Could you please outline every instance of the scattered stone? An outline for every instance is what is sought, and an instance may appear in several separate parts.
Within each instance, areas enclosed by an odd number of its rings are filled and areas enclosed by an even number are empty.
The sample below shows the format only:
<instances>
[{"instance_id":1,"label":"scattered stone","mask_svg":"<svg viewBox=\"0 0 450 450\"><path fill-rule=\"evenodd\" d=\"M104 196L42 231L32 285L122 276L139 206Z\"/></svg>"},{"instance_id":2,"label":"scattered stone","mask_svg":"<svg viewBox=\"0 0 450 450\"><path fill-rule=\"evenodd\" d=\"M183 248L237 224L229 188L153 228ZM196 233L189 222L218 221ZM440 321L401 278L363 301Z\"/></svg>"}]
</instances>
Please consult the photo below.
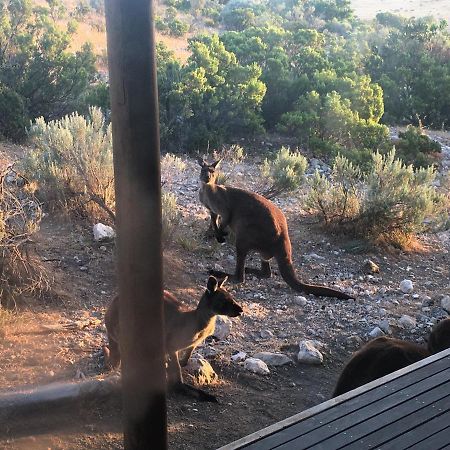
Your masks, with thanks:
<instances>
[{"instance_id":1,"label":"scattered stone","mask_svg":"<svg viewBox=\"0 0 450 450\"><path fill-rule=\"evenodd\" d=\"M220 340L224 340L225 339L230 335L232 327L232 323L231 319L226 316L217 316L216 320L215 329L213 335L213 336Z\"/></svg>"},{"instance_id":2,"label":"scattered stone","mask_svg":"<svg viewBox=\"0 0 450 450\"><path fill-rule=\"evenodd\" d=\"M270 374L270 370L265 362L259 359L255 358L247 358L244 363L244 367L245 369L254 373L259 374L265 375L266 374Z\"/></svg>"},{"instance_id":3,"label":"scattered stone","mask_svg":"<svg viewBox=\"0 0 450 450\"><path fill-rule=\"evenodd\" d=\"M381 330L386 334L389 334L390 332L390 325L388 320L386 319L381 321L380 321L378 325Z\"/></svg>"},{"instance_id":4,"label":"scattered stone","mask_svg":"<svg viewBox=\"0 0 450 450\"><path fill-rule=\"evenodd\" d=\"M403 293L407 294L412 292L413 290L413 284L411 280L408 279L404 279L400 284L400 289Z\"/></svg>"},{"instance_id":5,"label":"scattered stone","mask_svg":"<svg viewBox=\"0 0 450 450\"><path fill-rule=\"evenodd\" d=\"M385 334L382 329L378 326L376 326L373 330L369 332L369 336L373 339L382 336L386 335Z\"/></svg>"},{"instance_id":6,"label":"scattered stone","mask_svg":"<svg viewBox=\"0 0 450 450\"><path fill-rule=\"evenodd\" d=\"M408 315L404 315L398 320L399 326L400 326L405 329L410 329L415 328L417 324L415 319L412 317Z\"/></svg>"},{"instance_id":7,"label":"scattered stone","mask_svg":"<svg viewBox=\"0 0 450 450\"><path fill-rule=\"evenodd\" d=\"M201 357L196 357L194 358L190 358L187 365L188 370L193 376L200 385L210 384L216 381L219 378L210 364L207 360Z\"/></svg>"},{"instance_id":8,"label":"scattered stone","mask_svg":"<svg viewBox=\"0 0 450 450\"><path fill-rule=\"evenodd\" d=\"M265 329L260 332L260 334L261 338L265 339L269 339L274 337L274 335L270 330L266 329Z\"/></svg>"},{"instance_id":9,"label":"scattered stone","mask_svg":"<svg viewBox=\"0 0 450 450\"><path fill-rule=\"evenodd\" d=\"M303 307L307 305L308 303L306 297L302 296L296 296L295 298L294 296L293 303L295 304Z\"/></svg>"},{"instance_id":10,"label":"scattered stone","mask_svg":"<svg viewBox=\"0 0 450 450\"><path fill-rule=\"evenodd\" d=\"M241 362L245 360L247 356L247 355L245 352L241 351L231 356L231 359L235 362Z\"/></svg>"},{"instance_id":11,"label":"scattered stone","mask_svg":"<svg viewBox=\"0 0 450 450\"><path fill-rule=\"evenodd\" d=\"M445 295L442 299L441 301L441 305L442 309L443 309L448 313L450 313L450 297L449 295Z\"/></svg>"},{"instance_id":12,"label":"scattered stone","mask_svg":"<svg viewBox=\"0 0 450 450\"><path fill-rule=\"evenodd\" d=\"M266 363L269 366L280 366L291 363L292 361L287 355L280 353L263 352L259 352L254 355L254 358L259 359Z\"/></svg>"},{"instance_id":13,"label":"scattered stone","mask_svg":"<svg viewBox=\"0 0 450 450\"><path fill-rule=\"evenodd\" d=\"M324 260L326 258L315 253L311 253L307 255L304 256L308 259Z\"/></svg>"},{"instance_id":14,"label":"scattered stone","mask_svg":"<svg viewBox=\"0 0 450 450\"><path fill-rule=\"evenodd\" d=\"M378 265L371 260L370 259L366 259L364 262L363 269L364 273L368 274L379 273L380 271L380 269Z\"/></svg>"},{"instance_id":15,"label":"scattered stone","mask_svg":"<svg viewBox=\"0 0 450 450\"><path fill-rule=\"evenodd\" d=\"M204 346L200 351L201 355L202 355L205 357L215 357L219 352L219 350L214 347L210 346Z\"/></svg>"},{"instance_id":16,"label":"scattered stone","mask_svg":"<svg viewBox=\"0 0 450 450\"><path fill-rule=\"evenodd\" d=\"M305 340L299 343L299 352L297 356L298 361L310 364L322 364L323 360L323 356L319 350L315 347L313 341Z\"/></svg>"},{"instance_id":17,"label":"scattered stone","mask_svg":"<svg viewBox=\"0 0 450 450\"><path fill-rule=\"evenodd\" d=\"M102 246L99 247L100 250L104 252L107 250L107 247L102 245Z\"/></svg>"},{"instance_id":18,"label":"scattered stone","mask_svg":"<svg viewBox=\"0 0 450 450\"><path fill-rule=\"evenodd\" d=\"M99 242L104 240L113 239L115 238L115 232L113 228L107 225L105 225L101 223L98 223L93 226L93 230L94 240Z\"/></svg>"}]
</instances>

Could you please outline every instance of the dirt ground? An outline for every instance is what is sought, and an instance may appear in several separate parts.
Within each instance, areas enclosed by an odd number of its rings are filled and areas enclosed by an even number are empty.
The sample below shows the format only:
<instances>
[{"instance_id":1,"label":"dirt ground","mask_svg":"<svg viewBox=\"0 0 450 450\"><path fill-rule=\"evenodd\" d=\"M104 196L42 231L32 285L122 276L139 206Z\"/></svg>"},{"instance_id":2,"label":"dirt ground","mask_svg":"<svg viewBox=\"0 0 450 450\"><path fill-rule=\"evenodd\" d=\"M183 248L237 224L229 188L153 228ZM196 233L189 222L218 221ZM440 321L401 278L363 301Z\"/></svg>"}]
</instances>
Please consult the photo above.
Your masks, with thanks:
<instances>
[{"instance_id":1,"label":"dirt ground","mask_svg":"<svg viewBox=\"0 0 450 450\"><path fill-rule=\"evenodd\" d=\"M450 237L448 232L420 237L421 251L408 253L369 249L355 242L326 234L302 208L302 196L276 201L287 215L296 267L304 279L349 289L356 295L356 300L340 300L307 296L307 303L302 306L296 303L297 293L293 292L277 274L269 280L247 279L243 285L229 285L229 289L244 309L243 317L233 319L232 334L223 341L210 340L199 350L209 353L208 359L219 376L217 384L204 387L218 397L219 404L198 403L185 397L168 395L169 442L172 449L213 449L329 399L340 370L350 354L368 339L368 334L382 319L389 320L391 335L421 342L434 320L445 315L439 305L442 295L449 294ZM55 279L51 295L40 301L30 299L24 303L0 339L0 393L26 386L62 381L73 381L105 376L101 347L106 341L103 319L105 308L116 290L113 243L97 243L93 241L91 226L48 215L44 220L36 242L36 252ZM232 269L234 262L233 244L219 245L206 233L208 227L207 214L197 200L197 166L193 160L186 160L186 170L170 181L169 189L177 194L183 219L180 225L180 234L165 253L165 286L188 305L195 306L204 288L207 268ZM68 410L39 415L35 420L18 419L0 427L0 449L122 449L120 402L115 397L95 404L78 405ZM250 356L259 351L283 352L295 361L289 365L270 368L270 375L264 376L247 372L241 363L232 362L231 356L238 351L244 351ZM297 362L298 342L303 339L319 340L324 358L324 365L310 366ZM235 167L230 176L230 183L256 188L258 180L257 167L259 159L251 159ZM380 274L367 275L361 270L367 257L380 265ZM397 323L403 313L417 319L417 327L403 330ZM406 278L411 279L415 286L412 294L406 295L399 291L399 283ZM254 257L247 264L258 264Z\"/></svg>"}]
</instances>

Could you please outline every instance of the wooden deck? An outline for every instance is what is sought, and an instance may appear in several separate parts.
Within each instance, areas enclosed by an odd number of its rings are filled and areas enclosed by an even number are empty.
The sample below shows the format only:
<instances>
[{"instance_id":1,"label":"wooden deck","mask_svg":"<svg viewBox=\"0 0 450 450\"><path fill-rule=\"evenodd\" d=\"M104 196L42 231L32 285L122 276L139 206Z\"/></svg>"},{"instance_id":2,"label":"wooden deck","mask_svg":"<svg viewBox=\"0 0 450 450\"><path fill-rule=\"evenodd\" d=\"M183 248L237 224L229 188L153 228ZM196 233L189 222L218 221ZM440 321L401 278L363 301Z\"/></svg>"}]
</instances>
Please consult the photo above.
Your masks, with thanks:
<instances>
[{"instance_id":1,"label":"wooden deck","mask_svg":"<svg viewBox=\"0 0 450 450\"><path fill-rule=\"evenodd\" d=\"M343 448L347 449L362 450L368 449L399 450L403 449L428 450L450 449L450 348L428 358L298 414L220 448L219 450L233 450L237 449L256 450L278 449L283 450L318 449L330 450Z\"/></svg>"}]
</instances>

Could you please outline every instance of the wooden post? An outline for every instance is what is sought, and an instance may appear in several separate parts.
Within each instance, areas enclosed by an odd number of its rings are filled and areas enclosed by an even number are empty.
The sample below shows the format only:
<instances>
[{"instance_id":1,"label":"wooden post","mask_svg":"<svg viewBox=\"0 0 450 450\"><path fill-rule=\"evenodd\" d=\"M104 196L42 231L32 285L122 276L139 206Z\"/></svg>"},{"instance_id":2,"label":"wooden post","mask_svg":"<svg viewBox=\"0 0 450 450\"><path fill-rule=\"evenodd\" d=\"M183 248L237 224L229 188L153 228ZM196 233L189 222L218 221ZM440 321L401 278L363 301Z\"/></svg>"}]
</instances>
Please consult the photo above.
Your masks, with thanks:
<instances>
[{"instance_id":1,"label":"wooden post","mask_svg":"<svg viewBox=\"0 0 450 450\"><path fill-rule=\"evenodd\" d=\"M126 449L167 449L167 430L164 331L162 291L161 202L158 109L153 21L153 4L151 0L105 0L112 117L116 195L117 263L120 303L120 342L122 358L122 374L124 417L124 443Z\"/></svg>"}]
</instances>

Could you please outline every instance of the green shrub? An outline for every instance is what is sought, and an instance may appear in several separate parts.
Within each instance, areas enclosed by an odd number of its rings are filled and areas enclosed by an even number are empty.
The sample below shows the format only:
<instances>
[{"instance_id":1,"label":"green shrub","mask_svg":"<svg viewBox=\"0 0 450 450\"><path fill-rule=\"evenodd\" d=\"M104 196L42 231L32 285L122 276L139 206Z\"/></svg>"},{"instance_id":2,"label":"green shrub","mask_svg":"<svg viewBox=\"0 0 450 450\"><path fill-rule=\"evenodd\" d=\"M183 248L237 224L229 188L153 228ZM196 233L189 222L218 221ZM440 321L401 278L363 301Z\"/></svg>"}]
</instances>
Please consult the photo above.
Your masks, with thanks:
<instances>
[{"instance_id":1,"label":"green shrub","mask_svg":"<svg viewBox=\"0 0 450 450\"><path fill-rule=\"evenodd\" d=\"M307 202L312 211L322 217L327 226L340 225L339 230L348 232L357 237L368 238L373 241L383 241L401 245L414 235L434 225L440 224L445 216L445 196L438 193L432 184L436 175L433 167L416 169L411 165L406 165L400 160L395 158L395 151L391 151L386 156L376 152L372 157L372 168L361 176L361 171L343 157L336 158L330 180L317 173L309 181L310 191Z\"/></svg>"},{"instance_id":2,"label":"green shrub","mask_svg":"<svg viewBox=\"0 0 450 450\"><path fill-rule=\"evenodd\" d=\"M164 2L167 6L175 8L178 10L183 11L187 11L189 10L191 6L191 2L188 0L165 0Z\"/></svg>"},{"instance_id":3,"label":"green shrub","mask_svg":"<svg viewBox=\"0 0 450 450\"><path fill-rule=\"evenodd\" d=\"M181 214L178 205L177 201L177 197L175 194L163 191L161 199L162 205L162 242L164 247L169 247L174 240L181 221Z\"/></svg>"},{"instance_id":4,"label":"green shrub","mask_svg":"<svg viewBox=\"0 0 450 450\"><path fill-rule=\"evenodd\" d=\"M46 201L52 206L62 206L92 218L99 219L105 216L114 222L114 182L112 158L112 142L111 125L106 125L102 111L96 107L91 107L87 117L74 113L57 120L46 123L43 118L39 118L31 124L29 135L36 148L26 157L23 163L29 177L37 180L40 185L40 191Z\"/></svg>"},{"instance_id":5,"label":"green shrub","mask_svg":"<svg viewBox=\"0 0 450 450\"><path fill-rule=\"evenodd\" d=\"M265 181L266 186L263 195L269 198L273 198L284 193L293 191L299 188L304 178L304 174L308 164L306 158L298 151L291 152L290 147L282 147L277 153L274 160L270 161L266 158L261 168L261 174Z\"/></svg>"},{"instance_id":6,"label":"green shrub","mask_svg":"<svg viewBox=\"0 0 450 450\"><path fill-rule=\"evenodd\" d=\"M7 87L0 84L0 136L17 141L22 140L26 134L26 127L28 123L24 102L21 96Z\"/></svg>"},{"instance_id":7,"label":"green shrub","mask_svg":"<svg viewBox=\"0 0 450 450\"><path fill-rule=\"evenodd\" d=\"M410 124L404 132L399 132L399 139L395 142L397 154L405 163L412 164L416 167L425 167L436 163L436 155L441 152L441 146L438 142L434 141L427 136L420 127L415 127Z\"/></svg>"},{"instance_id":8,"label":"green shrub","mask_svg":"<svg viewBox=\"0 0 450 450\"><path fill-rule=\"evenodd\" d=\"M335 160L329 180L325 175L321 174L316 170L314 174L308 181L310 190L305 204L321 217L327 225L339 224L340 226L352 223L360 214L362 206L362 200L360 194L361 173L360 169L344 157L339 154Z\"/></svg>"}]
</instances>

